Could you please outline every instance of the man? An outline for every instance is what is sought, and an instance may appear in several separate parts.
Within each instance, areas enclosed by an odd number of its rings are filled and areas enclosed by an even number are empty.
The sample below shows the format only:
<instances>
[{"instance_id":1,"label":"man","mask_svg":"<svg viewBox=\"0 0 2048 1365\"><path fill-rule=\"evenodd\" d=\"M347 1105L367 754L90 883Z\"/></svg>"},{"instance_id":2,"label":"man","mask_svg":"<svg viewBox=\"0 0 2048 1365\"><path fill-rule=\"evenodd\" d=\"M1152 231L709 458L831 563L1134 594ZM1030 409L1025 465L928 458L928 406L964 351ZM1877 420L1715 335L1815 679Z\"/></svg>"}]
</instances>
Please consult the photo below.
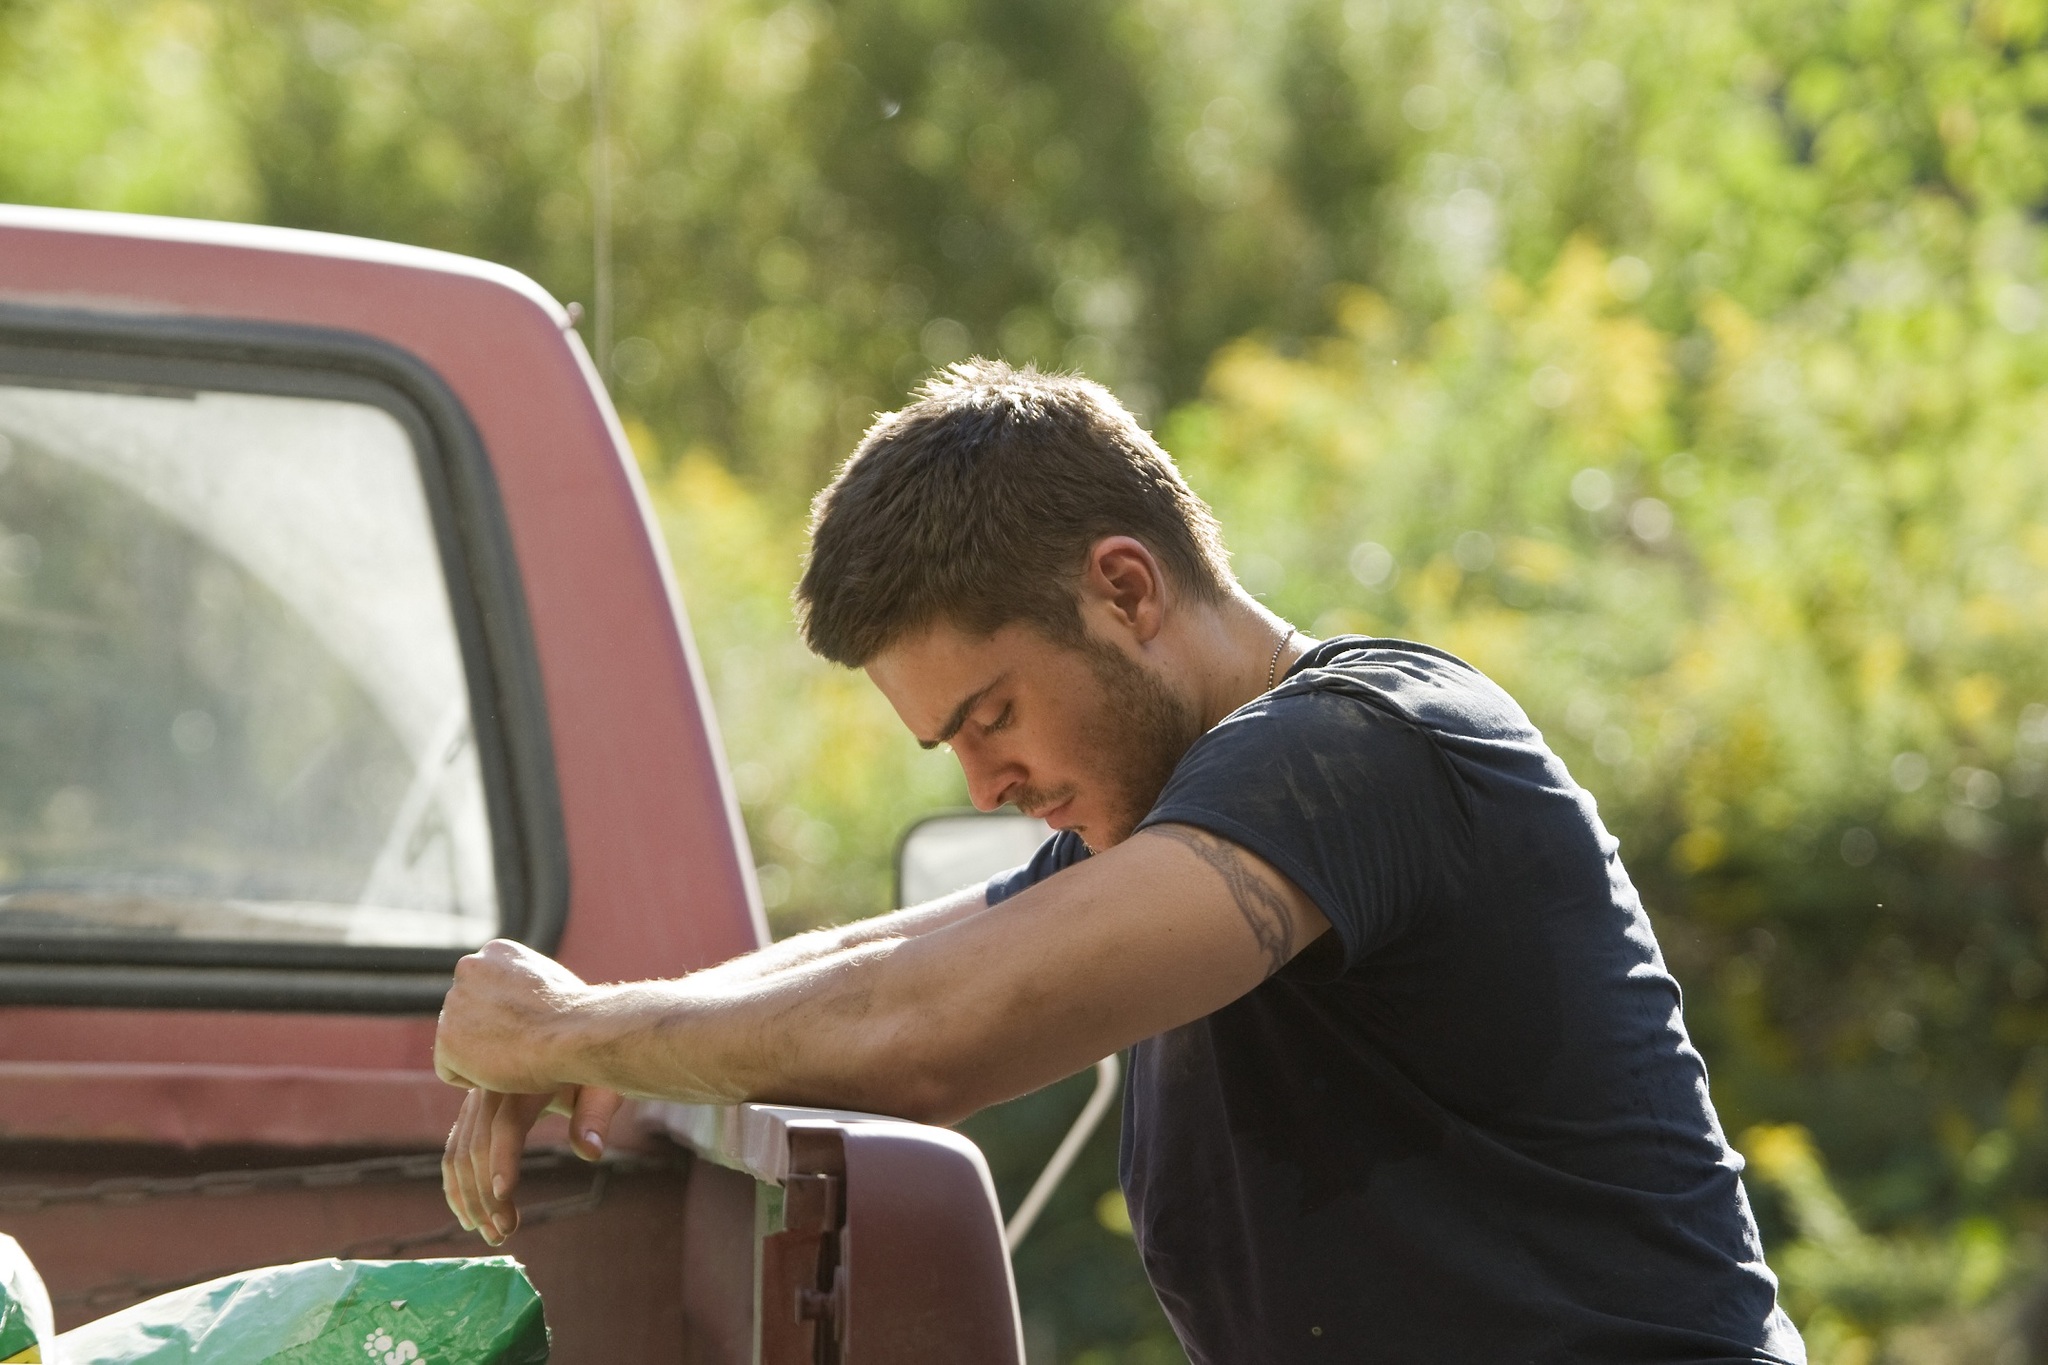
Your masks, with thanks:
<instances>
[{"instance_id":1,"label":"man","mask_svg":"<svg viewBox=\"0 0 2048 1365\"><path fill-rule=\"evenodd\" d=\"M1805 1359L1776 1289L1650 925L1593 806L1510 698L1464 663L1426 646L1377 639L1306 640L1235 584L1213 518L1148 435L1096 384L978 361L955 367L874 426L818 502L798 606L813 650L866 671L922 745L951 747L978 808L1014 804L1060 831L1027 866L947 900L785 942L683 980L594 987L517 944L495 943L461 963L442 1018L436 1061L447 1080L471 1087L445 1163L450 1206L495 1244L517 1224L509 1198L520 1144L543 1104L569 1109L578 1147L595 1156L618 1096L835 1105L945 1123L1131 1048L1121 1172L1139 1246L1159 1296L1196 1365L1307 1361L1789 1362Z\"/></svg>"}]
</instances>

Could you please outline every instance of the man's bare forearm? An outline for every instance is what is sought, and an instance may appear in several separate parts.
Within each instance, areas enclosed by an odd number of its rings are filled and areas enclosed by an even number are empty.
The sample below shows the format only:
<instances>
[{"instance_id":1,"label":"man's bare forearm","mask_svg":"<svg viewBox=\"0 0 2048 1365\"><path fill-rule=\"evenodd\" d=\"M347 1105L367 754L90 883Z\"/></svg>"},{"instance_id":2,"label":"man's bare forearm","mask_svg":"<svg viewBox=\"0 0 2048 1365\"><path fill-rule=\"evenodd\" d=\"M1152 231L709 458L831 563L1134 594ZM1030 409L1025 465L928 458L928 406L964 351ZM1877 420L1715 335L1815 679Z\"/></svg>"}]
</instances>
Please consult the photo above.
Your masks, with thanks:
<instances>
[{"instance_id":1,"label":"man's bare forearm","mask_svg":"<svg viewBox=\"0 0 2048 1365\"><path fill-rule=\"evenodd\" d=\"M632 1096L710 1103L768 1100L922 1114L917 1017L895 958L909 937L872 935L752 973L729 973L722 968L679 979L598 988L549 1043L550 1069L566 1081L603 1086Z\"/></svg>"},{"instance_id":2,"label":"man's bare forearm","mask_svg":"<svg viewBox=\"0 0 2048 1365\"><path fill-rule=\"evenodd\" d=\"M940 929L987 908L984 887L976 886L916 906L838 926L831 926L798 934L690 975L690 980L707 985L752 980L798 967L867 943L888 939L912 938Z\"/></svg>"},{"instance_id":3,"label":"man's bare forearm","mask_svg":"<svg viewBox=\"0 0 2048 1365\"><path fill-rule=\"evenodd\" d=\"M593 986L521 945L498 941L459 962L437 1036L436 1067L452 1083L507 1093L544 1093L574 1084L648 1098L720 1103L753 1100L860 1109L947 1122L1085 1067L1108 1052L1203 1015L1260 984L1273 970L1273 942L1306 943L1328 927L1310 901L1247 855L1147 831L992 910L979 907L980 895L810 939L754 961L667 981ZM1276 893L1247 900L1247 877ZM1268 911L1290 920L1276 929Z\"/></svg>"}]
</instances>

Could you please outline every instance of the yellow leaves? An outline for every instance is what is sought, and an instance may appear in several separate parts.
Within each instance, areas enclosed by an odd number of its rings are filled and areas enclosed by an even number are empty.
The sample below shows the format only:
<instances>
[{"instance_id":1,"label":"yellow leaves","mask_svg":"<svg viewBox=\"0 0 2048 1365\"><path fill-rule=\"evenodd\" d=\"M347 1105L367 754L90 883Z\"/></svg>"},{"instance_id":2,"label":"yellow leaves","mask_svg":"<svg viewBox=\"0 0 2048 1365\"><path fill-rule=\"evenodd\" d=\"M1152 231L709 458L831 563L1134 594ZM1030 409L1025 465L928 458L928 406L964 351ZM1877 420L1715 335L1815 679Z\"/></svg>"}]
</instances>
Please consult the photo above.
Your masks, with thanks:
<instances>
[{"instance_id":1,"label":"yellow leaves","mask_svg":"<svg viewBox=\"0 0 2048 1365\"><path fill-rule=\"evenodd\" d=\"M1718 865L1726 856L1728 849L1726 836L1719 828L1712 826L1699 826L1688 830L1675 841L1673 848L1674 859L1681 870L1693 874L1707 871Z\"/></svg>"},{"instance_id":2,"label":"yellow leaves","mask_svg":"<svg viewBox=\"0 0 2048 1365\"><path fill-rule=\"evenodd\" d=\"M1766 1124L1748 1128L1739 1141L1752 1178L1778 1190L1799 1236L1791 1245L1774 1249L1771 1261L1780 1274L1783 1302L1801 1321L1811 1359L1818 1365L1868 1362L1875 1358L1876 1336L1897 1323L1939 1312L1960 1313L1980 1306L2008 1284L2014 1265L2010 1238L1995 1221L1981 1217L1962 1219L1939 1237L1913 1231L1875 1236L1861 1228L1828 1174L1808 1130L1797 1124ZM1995 1132L1976 1143L1962 1162L1966 1181L1971 1178L1968 1167L2011 1147L2009 1134ZM1895 1350L1904 1343L1895 1335L1890 1342Z\"/></svg>"},{"instance_id":3,"label":"yellow leaves","mask_svg":"<svg viewBox=\"0 0 2048 1365\"><path fill-rule=\"evenodd\" d=\"M1367 291L1352 290L1338 304L1350 330L1323 342L1302 358L1283 356L1256 340L1244 339L1225 347L1211 362L1204 401L1174 414L1163 433L1193 482L1216 505L1236 503L1263 520L1282 506L1296 506L1303 492L1314 487L1324 498L1292 532L1296 538L1311 525L1329 525L1341 504L1345 482L1366 473L1399 420L1403 405L1398 364L1372 347L1392 346L1399 321L1384 302Z\"/></svg>"},{"instance_id":4,"label":"yellow leaves","mask_svg":"<svg viewBox=\"0 0 2048 1365\"><path fill-rule=\"evenodd\" d=\"M1676 657L1668 673L1681 693L1703 693L1719 675L1724 656L1712 646L1704 631L1694 631L1687 645Z\"/></svg>"},{"instance_id":5,"label":"yellow leaves","mask_svg":"<svg viewBox=\"0 0 2048 1365\"><path fill-rule=\"evenodd\" d=\"M1606 256L1591 239L1576 233L1562 249L1543 286L1543 310L1554 317L1594 318L1601 313L1611 297Z\"/></svg>"},{"instance_id":6,"label":"yellow leaves","mask_svg":"<svg viewBox=\"0 0 2048 1365\"><path fill-rule=\"evenodd\" d=\"M1436 633L1434 642L1493 677L1515 677L1523 672L1523 654L1528 633L1528 620L1523 614L1494 607L1466 609Z\"/></svg>"},{"instance_id":7,"label":"yellow leaves","mask_svg":"<svg viewBox=\"0 0 2048 1365\"><path fill-rule=\"evenodd\" d=\"M1636 314L1612 312L1618 301L1607 256L1588 238L1576 235L1566 243L1531 307L1502 315L1532 371L1529 394L1537 406L1564 410L1569 414L1572 437L1590 453L1605 455L1632 438L1640 443L1655 439L1651 426L1662 416L1670 398L1672 378L1666 337ZM1502 287L1495 297L1510 302L1515 292Z\"/></svg>"},{"instance_id":8,"label":"yellow leaves","mask_svg":"<svg viewBox=\"0 0 2048 1365\"><path fill-rule=\"evenodd\" d=\"M1734 700L1718 702L1704 690L1695 706L1711 718L1682 769L1682 794L1690 828L1674 845L1674 859L1683 870L1700 871L1719 864L1730 849L1730 823L1749 826L1751 840L1756 829L1783 830L1802 812L1799 804L1784 785L1786 758L1769 709L1750 679L1739 676L1715 681L1729 688Z\"/></svg>"},{"instance_id":9,"label":"yellow leaves","mask_svg":"<svg viewBox=\"0 0 2048 1365\"><path fill-rule=\"evenodd\" d=\"M622 416L621 423L630 448L643 475L651 478L661 466L661 445L658 437L645 421L637 417Z\"/></svg>"},{"instance_id":10,"label":"yellow leaves","mask_svg":"<svg viewBox=\"0 0 2048 1365\"><path fill-rule=\"evenodd\" d=\"M669 540L685 597L717 587L722 593L743 595L747 600L774 602L778 625L788 621L787 594L798 573L802 541L801 526L772 514L760 498L706 450L692 449L681 458L666 478L651 489L657 516Z\"/></svg>"},{"instance_id":11,"label":"yellow leaves","mask_svg":"<svg viewBox=\"0 0 2048 1365\"><path fill-rule=\"evenodd\" d=\"M1334 311L1339 332L1371 351L1390 352L1400 343L1402 326L1401 316L1384 297L1371 289L1348 287L1340 291Z\"/></svg>"},{"instance_id":12,"label":"yellow leaves","mask_svg":"<svg viewBox=\"0 0 2048 1365\"><path fill-rule=\"evenodd\" d=\"M1998 712L2005 695L2005 685L2001 679L1988 673L1972 673L1958 680L1952 689L1951 700L1954 714L1964 727L1974 731L1984 727Z\"/></svg>"},{"instance_id":13,"label":"yellow leaves","mask_svg":"<svg viewBox=\"0 0 2048 1365\"><path fill-rule=\"evenodd\" d=\"M1908 656L1906 644L1897 634L1887 633L1872 633L1863 638L1857 657L1857 678L1859 690L1866 703L1886 693L1901 675Z\"/></svg>"},{"instance_id":14,"label":"yellow leaves","mask_svg":"<svg viewBox=\"0 0 2048 1365\"><path fill-rule=\"evenodd\" d=\"M1344 472L1362 472L1383 456L1428 440L1433 430L1475 416L1463 410L1475 381L1496 405L1522 385L1521 402L1499 408L1499 419L1521 424L1547 410L1555 442L1583 461L1603 463L1666 442L1674 384L1669 339L1622 301L1608 255L1589 237L1571 238L1535 290L1504 272L1488 284L1488 307L1452 313L1418 335L1384 296L1362 288L1343 289L1334 298L1337 333L1297 359L1248 338L1227 346L1211 361L1204 407L1222 423L1203 455L1212 467L1233 469L1295 456ZM1647 267L1631 260L1627 278L1648 277Z\"/></svg>"},{"instance_id":15,"label":"yellow leaves","mask_svg":"<svg viewBox=\"0 0 2048 1365\"><path fill-rule=\"evenodd\" d=\"M2038 629L2038 622L2032 622L2022 615L2010 601L2002 597L1985 594L1972 597L1962 604L1960 616L1965 633L1975 640L1986 640Z\"/></svg>"},{"instance_id":16,"label":"yellow leaves","mask_svg":"<svg viewBox=\"0 0 2048 1365\"><path fill-rule=\"evenodd\" d=\"M1659 412L1669 396L1670 372L1664 336L1641 320L1633 317L1613 320L1601 329L1598 348L1609 401L1622 422L1632 425Z\"/></svg>"},{"instance_id":17,"label":"yellow leaves","mask_svg":"<svg viewBox=\"0 0 2048 1365\"><path fill-rule=\"evenodd\" d=\"M1510 536L1502 542L1499 552L1502 564L1515 574L1534 585L1547 588L1561 585L1570 577L1576 566L1576 559L1569 548L1555 541L1524 536Z\"/></svg>"},{"instance_id":18,"label":"yellow leaves","mask_svg":"<svg viewBox=\"0 0 2048 1365\"><path fill-rule=\"evenodd\" d=\"M1760 324L1743 308L1725 295L1717 293L1702 299L1699 308L1700 317L1729 367L1738 365L1750 358L1757 349L1762 332Z\"/></svg>"},{"instance_id":19,"label":"yellow leaves","mask_svg":"<svg viewBox=\"0 0 2048 1365\"><path fill-rule=\"evenodd\" d=\"M1448 616L1463 579L1463 573L1449 556L1439 555L1432 559L1414 578L1406 597L1413 610L1428 619Z\"/></svg>"},{"instance_id":20,"label":"yellow leaves","mask_svg":"<svg viewBox=\"0 0 2048 1365\"><path fill-rule=\"evenodd\" d=\"M1755 1125L1743 1133L1741 1147L1758 1176L1785 1193L1803 1237L1824 1244L1839 1246L1852 1244L1863 1236L1848 1208L1830 1182L1808 1130L1796 1124Z\"/></svg>"},{"instance_id":21,"label":"yellow leaves","mask_svg":"<svg viewBox=\"0 0 2048 1365\"><path fill-rule=\"evenodd\" d=\"M1306 366L1278 355L1257 341L1241 340L1225 347L1212 363L1208 378L1208 389L1221 402L1256 422L1277 426L1287 421L1304 389L1317 378Z\"/></svg>"},{"instance_id":22,"label":"yellow leaves","mask_svg":"<svg viewBox=\"0 0 2048 1365\"><path fill-rule=\"evenodd\" d=\"M217 41L221 29L220 16L209 6L196 0L162 0L153 7L150 19L164 38L179 40L203 49Z\"/></svg>"},{"instance_id":23,"label":"yellow leaves","mask_svg":"<svg viewBox=\"0 0 2048 1365\"><path fill-rule=\"evenodd\" d=\"M1529 306L1531 294L1518 278L1505 272L1499 272L1488 283L1486 297L1489 308L1494 315L1504 318L1512 318L1521 313Z\"/></svg>"},{"instance_id":24,"label":"yellow leaves","mask_svg":"<svg viewBox=\"0 0 2048 1365\"><path fill-rule=\"evenodd\" d=\"M1111 1233L1125 1237L1132 1237L1135 1233L1127 1204L1121 1190L1113 1188L1103 1194L1096 1202L1095 1215L1098 1225Z\"/></svg>"},{"instance_id":25,"label":"yellow leaves","mask_svg":"<svg viewBox=\"0 0 2048 1365\"><path fill-rule=\"evenodd\" d=\"M1810 1321L1803 1326L1803 1333L1812 1365L1872 1365L1877 1357L1877 1343L1868 1335L1844 1328L1838 1316L1825 1311L1820 1322Z\"/></svg>"},{"instance_id":26,"label":"yellow leaves","mask_svg":"<svg viewBox=\"0 0 2048 1365\"><path fill-rule=\"evenodd\" d=\"M735 478L727 467L706 450L693 448L680 459L660 490L671 510L690 513L694 519L725 521L737 516L757 523L763 511L754 493ZM628 423L627 428L628 439L634 442L636 455L641 452L634 430L636 423Z\"/></svg>"},{"instance_id":27,"label":"yellow leaves","mask_svg":"<svg viewBox=\"0 0 2048 1365\"><path fill-rule=\"evenodd\" d=\"M1971 27L1984 40L1994 44L2030 47L2037 43L2048 29L2048 4L2041 0L1980 0L1971 15Z\"/></svg>"},{"instance_id":28,"label":"yellow leaves","mask_svg":"<svg viewBox=\"0 0 2048 1365\"><path fill-rule=\"evenodd\" d=\"M1968 104L1956 103L1942 109L1937 120L1937 129L1942 140L1951 150L1961 150L1975 143L1978 135L1978 121L1975 113Z\"/></svg>"}]
</instances>

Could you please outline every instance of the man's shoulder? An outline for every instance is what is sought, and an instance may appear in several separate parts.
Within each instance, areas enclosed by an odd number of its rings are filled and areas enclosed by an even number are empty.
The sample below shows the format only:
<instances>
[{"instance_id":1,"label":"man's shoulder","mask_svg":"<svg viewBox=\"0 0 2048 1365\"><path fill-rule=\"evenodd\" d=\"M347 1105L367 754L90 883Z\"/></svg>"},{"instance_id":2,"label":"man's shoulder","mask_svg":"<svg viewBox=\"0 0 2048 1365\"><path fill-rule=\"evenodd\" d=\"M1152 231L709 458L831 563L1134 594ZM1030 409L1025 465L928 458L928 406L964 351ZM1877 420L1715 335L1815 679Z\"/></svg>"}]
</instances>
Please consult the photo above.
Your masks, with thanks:
<instances>
[{"instance_id":1,"label":"man's shoulder","mask_svg":"<svg viewBox=\"0 0 2048 1365\"><path fill-rule=\"evenodd\" d=\"M1449 689L1500 690L1475 665L1439 647L1404 639L1347 635L1323 640L1302 655L1274 690L1276 694L1352 683L1363 684L1395 696L1421 691Z\"/></svg>"},{"instance_id":2,"label":"man's shoulder","mask_svg":"<svg viewBox=\"0 0 2048 1365\"><path fill-rule=\"evenodd\" d=\"M1366 667L1406 667L1426 672L1454 672L1481 677L1476 666L1437 646L1402 638L1346 634L1319 640L1296 661L1289 671L1289 676L1315 669Z\"/></svg>"},{"instance_id":3,"label":"man's shoulder","mask_svg":"<svg viewBox=\"0 0 2048 1365\"><path fill-rule=\"evenodd\" d=\"M1441 648L1409 640L1350 635L1322 641L1304 655L1263 702L1270 702L1271 719L1282 724L1312 724L1330 701L1341 697L1440 738L1522 742L1535 736L1533 727L1522 709L1505 690L1474 665Z\"/></svg>"}]
</instances>

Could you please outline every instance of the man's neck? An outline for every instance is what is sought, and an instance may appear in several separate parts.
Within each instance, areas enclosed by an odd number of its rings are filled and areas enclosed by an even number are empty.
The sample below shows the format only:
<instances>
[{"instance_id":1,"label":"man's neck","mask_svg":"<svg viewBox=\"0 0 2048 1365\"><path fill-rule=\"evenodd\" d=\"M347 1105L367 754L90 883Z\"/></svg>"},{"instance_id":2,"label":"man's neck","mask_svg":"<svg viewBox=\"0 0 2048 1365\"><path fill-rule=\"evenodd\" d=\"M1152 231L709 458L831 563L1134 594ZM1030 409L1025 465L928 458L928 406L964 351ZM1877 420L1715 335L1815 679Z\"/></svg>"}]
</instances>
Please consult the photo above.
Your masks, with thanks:
<instances>
[{"instance_id":1,"label":"man's neck","mask_svg":"<svg viewBox=\"0 0 2048 1365\"><path fill-rule=\"evenodd\" d=\"M1182 618L1175 652L1182 657L1177 669L1205 730L1264 692L1315 642L1245 595L1235 595L1218 604L1200 604Z\"/></svg>"}]
</instances>

